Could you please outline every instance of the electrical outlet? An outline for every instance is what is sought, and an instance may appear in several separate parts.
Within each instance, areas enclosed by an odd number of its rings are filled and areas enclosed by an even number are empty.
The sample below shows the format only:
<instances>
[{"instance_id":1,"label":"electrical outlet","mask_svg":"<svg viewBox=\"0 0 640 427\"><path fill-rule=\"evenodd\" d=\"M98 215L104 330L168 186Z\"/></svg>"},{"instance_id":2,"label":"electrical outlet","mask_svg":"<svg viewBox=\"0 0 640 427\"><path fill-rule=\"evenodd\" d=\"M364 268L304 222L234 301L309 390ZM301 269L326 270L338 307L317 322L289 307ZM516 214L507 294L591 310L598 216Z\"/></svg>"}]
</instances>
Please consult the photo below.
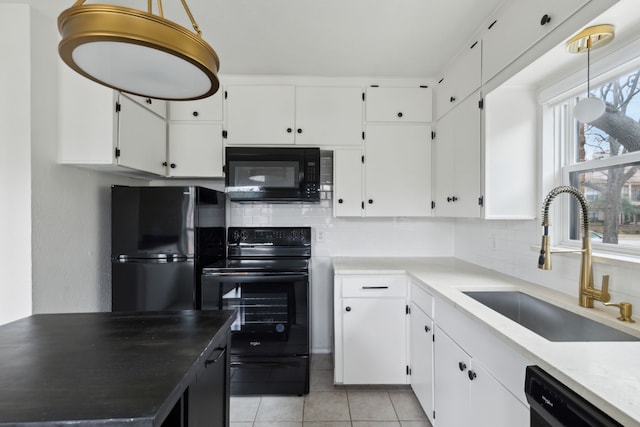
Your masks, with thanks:
<instances>
[{"instance_id":1,"label":"electrical outlet","mask_svg":"<svg viewBox=\"0 0 640 427\"><path fill-rule=\"evenodd\" d=\"M316 241L320 242L325 240L325 231L320 229L317 229L316 232Z\"/></svg>"}]
</instances>

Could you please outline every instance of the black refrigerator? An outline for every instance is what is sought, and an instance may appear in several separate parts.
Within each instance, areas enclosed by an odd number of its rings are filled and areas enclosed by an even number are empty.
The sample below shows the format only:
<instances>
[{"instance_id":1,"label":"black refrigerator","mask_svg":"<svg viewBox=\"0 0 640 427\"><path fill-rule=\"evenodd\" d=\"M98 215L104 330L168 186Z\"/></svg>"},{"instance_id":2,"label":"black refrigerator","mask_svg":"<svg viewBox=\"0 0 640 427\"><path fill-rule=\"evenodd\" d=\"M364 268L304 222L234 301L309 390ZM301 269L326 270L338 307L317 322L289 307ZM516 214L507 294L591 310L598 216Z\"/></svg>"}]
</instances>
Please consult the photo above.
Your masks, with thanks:
<instances>
[{"instance_id":1,"label":"black refrigerator","mask_svg":"<svg viewBox=\"0 0 640 427\"><path fill-rule=\"evenodd\" d=\"M143 311L200 309L201 275L203 267L225 260L225 193L197 186L167 187L146 187L112 186L111 191L111 219L112 311Z\"/></svg>"}]
</instances>

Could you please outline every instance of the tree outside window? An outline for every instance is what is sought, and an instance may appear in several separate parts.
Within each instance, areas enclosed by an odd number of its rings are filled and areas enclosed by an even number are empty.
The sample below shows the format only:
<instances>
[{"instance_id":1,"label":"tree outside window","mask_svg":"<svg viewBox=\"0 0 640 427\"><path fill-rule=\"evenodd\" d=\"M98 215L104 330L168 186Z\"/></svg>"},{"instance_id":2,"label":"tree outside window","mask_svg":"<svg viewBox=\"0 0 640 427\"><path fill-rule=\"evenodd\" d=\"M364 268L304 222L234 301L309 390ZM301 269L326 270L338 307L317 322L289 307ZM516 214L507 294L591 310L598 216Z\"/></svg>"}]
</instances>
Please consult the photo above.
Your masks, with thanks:
<instances>
[{"instance_id":1,"label":"tree outside window","mask_svg":"<svg viewBox=\"0 0 640 427\"><path fill-rule=\"evenodd\" d=\"M581 189L589 201L591 216L592 239L603 243L640 246L640 69L607 82L593 90L590 95L604 100L606 105L605 113L599 118L589 123L576 123L575 136L574 163L569 169L570 184ZM579 239L579 213L576 206L572 206L569 233L571 239Z\"/></svg>"}]
</instances>

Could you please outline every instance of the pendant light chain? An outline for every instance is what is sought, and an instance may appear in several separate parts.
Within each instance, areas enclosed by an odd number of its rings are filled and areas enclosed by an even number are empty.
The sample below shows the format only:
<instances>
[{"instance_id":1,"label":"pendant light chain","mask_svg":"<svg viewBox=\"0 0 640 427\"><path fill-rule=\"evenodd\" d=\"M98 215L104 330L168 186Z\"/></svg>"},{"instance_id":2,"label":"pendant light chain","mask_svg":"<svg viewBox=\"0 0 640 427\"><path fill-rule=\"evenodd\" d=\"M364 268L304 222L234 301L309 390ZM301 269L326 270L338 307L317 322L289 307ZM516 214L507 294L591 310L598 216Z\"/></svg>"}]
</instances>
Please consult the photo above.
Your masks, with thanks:
<instances>
[{"instance_id":1,"label":"pendant light chain","mask_svg":"<svg viewBox=\"0 0 640 427\"><path fill-rule=\"evenodd\" d=\"M186 2L186 0L181 0L181 1L186 12L192 24L194 30L199 36L203 35L191 12Z\"/></svg>"}]
</instances>

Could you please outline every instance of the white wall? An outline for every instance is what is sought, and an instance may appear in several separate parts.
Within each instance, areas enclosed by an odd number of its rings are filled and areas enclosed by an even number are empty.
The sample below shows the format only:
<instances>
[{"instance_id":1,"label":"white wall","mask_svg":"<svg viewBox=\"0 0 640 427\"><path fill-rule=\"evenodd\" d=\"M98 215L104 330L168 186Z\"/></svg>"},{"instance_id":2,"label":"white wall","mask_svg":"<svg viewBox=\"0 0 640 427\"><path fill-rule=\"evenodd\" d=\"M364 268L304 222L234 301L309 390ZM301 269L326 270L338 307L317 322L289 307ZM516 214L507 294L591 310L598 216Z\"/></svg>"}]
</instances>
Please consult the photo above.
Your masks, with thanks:
<instances>
[{"instance_id":1,"label":"white wall","mask_svg":"<svg viewBox=\"0 0 640 427\"><path fill-rule=\"evenodd\" d=\"M58 86L57 65L57 45L59 38L55 20L33 9L32 14L32 45L31 144L31 228L33 313L64 312L109 311L111 306L110 275L110 196L109 189L112 184L124 184L138 182L129 179L65 165L57 165L58 124L57 109ZM18 181L13 174L12 182Z\"/></svg>"},{"instance_id":2,"label":"white wall","mask_svg":"<svg viewBox=\"0 0 640 427\"><path fill-rule=\"evenodd\" d=\"M31 170L30 165L31 143L31 104L30 11L28 5L0 4L0 49L3 59L0 69L0 147L0 249L0 325L31 314Z\"/></svg>"},{"instance_id":3,"label":"white wall","mask_svg":"<svg viewBox=\"0 0 640 427\"><path fill-rule=\"evenodd\" d=\"M549 271L537 269L537 263L542 232L540 221L536 219L524 221L503 221L457 220L455 227L455 257L535 283L575 296L577 304L579 284L580 254L557 254L553 256L553 269ZM610 275L610 290L612 302L628 301L636 306L640 306L640 267L633 263L610 263L594 262L594 285L600 289L602 274ZM617 313L617 308L606 308L613 314Z\"/></svg>"}]
</instances>

